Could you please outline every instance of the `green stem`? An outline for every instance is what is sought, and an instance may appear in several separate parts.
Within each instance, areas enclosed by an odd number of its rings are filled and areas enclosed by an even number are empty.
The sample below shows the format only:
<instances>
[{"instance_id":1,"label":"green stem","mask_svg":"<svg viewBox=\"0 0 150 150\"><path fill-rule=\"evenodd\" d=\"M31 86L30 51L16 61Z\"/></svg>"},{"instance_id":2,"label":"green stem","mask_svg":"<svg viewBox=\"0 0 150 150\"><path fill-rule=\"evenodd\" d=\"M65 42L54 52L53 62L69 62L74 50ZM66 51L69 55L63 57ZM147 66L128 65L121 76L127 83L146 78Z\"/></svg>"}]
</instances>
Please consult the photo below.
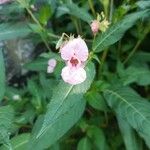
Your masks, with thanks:
<instances>
[{"instance_id":1,"label":"green stem","mask_svg":"<svg viewBox=\"0 0 150 150\"><path fill-rule=\"evenodd\" d=\"M145 38L148 33L149 33L150 30L149 26L146 30L145 28L144 36L143 34L142 38L140 38L137 42L135 46L131 52L125 60L124 60L123 64L126 64L128 61L134 54L138 48Z\"/></svg>"},{"instance_id":2,"label":"green stem","mask_svg":"<svg viewBox=\"0 0 150 150\"><path fill-rule=\"evenodd\" d=\"M101 64L99 70L99 74L98 72L100 78L101 76L101 74L103 67L105 61L108 53L108 49L104 50L104 51L101 58Z\"/></svg>"},{"instance_id":3,"label":"green stem","mask_svg":"<svg viewBox=\"0 0 150 150\"><path fill-rule=\"evenodd\" d=\"M105 49L102 55L101 61L101 65L99 71L99 77L100 77L103 67L104 64L107 57L108 51L110 49L106 49L106 51ZM110 22L112 20L113 8L113 0L111 0L110 7L110 11L109 16Z\"/></svg>"},{"instance_id":4,"label":"green stem","mask_svg":"<svg viewBox=\"0 0 150 150\"><path fill-rule=\"evenodd\" d=\"M27 12L28 12L33 20L39 27L42 32L46 31L45 30L36 18L33 14L31 10L27 7L26 8ZM45 38L41 35L40 35L45 45L50 52L51 50L51 48L50 50L49 45Z\"/></svg>"},{"instance_id":5,"label":"green stem","mask_svg":"<svg viewBox=\"0 0 150 150\"><path fill-rule=\"evenodd\" d=\"M81 33L80 32L77 20L75 17L71 16L71 19L76 29L77 34Z\"/></svg>"},{"instance_id":6,"label":"green stem","mask_svg":"<svg viewBox=\"0 0 150 150\"><path fill-rule=\"evenodd\" d=\"M96 17L96 14L93 3L93 0L88 0L89 5L94 17Z\"/></svg>"},{"instance_id":7,"label":"green stem","mask_svg":"<svg viewBox=\"0 0 150 150\"><path fill-rule=\"evenodd\" d=\"M123 64L127 63L127 61L131 58L138 48L142 41L143 40L138 40L135 46L131 52L128 56L124 61Z\"/></svg>"},{"instance_id":8,"label":"green stem","mask_svg":"<svg viewBox=\"0 0 150 150\"><path fill-rule=\"evenodd\" d=\"M113 0L111 0L110 5L109 20L109 22L112 22L113 9Z\"/></svg>"},{"instance_id":9,"label":"green stem","mask_svg":"<svg viewBox=\"0 0 150 150\"><path fill-rule=\"evenodd\" d=\"M32 12L29 8L28 5L19 0L18 0L18 4L19 2L27 11L33 20L39 27L42 32L45 32L45 28L43 28L39 21L38 21ZM50 50L49 45L45 38L40 34L41 37L45 45L50 52ZM47 34L51 37L55 38L59 38L58 37L51 33Z\"/></svg>"}]
</instances>

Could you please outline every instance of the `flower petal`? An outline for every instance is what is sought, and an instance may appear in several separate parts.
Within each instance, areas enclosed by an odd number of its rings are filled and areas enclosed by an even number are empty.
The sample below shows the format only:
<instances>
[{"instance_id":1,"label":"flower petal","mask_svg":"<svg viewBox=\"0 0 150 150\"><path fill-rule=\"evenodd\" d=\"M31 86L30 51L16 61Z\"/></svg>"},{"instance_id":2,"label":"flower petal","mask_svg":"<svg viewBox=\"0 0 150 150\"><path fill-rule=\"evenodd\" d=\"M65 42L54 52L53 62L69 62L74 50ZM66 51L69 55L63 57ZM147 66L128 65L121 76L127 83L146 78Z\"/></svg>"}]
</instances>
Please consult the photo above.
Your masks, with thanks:
<instances>
[{"instance_id":1,"label":"flower petal","mask_svg":"<svg viewBox=\"0 0 150 150\"><path fill-rule=\"evenodd\" d=\"M51 59L49 59L48 64L49 66L54 67L55 67L57 63L55 59L53 58Z\"/></svg>"},{"instance_id":2,"label":"flower petal","mask_svg":"<svg viewBox=\"0 0 150 150\"><path fill-rule=\"evenodd\" d=\"M54 72L54 68L50 66L48 66L47 69L47 73L53 73Z\"/></svg>"},{"instance_id":3,"label":"flower petal","mask_svg":"<svg viewBox=\"0 0 150 150\"><path fill-rule=\"evenodd\" d=\"M68 67L69 66L67 66L63 68L62 71L61 75L64 81L70 84L74 85L79 84L85 81L86 77L86 73L84 69L80 67L80 68L77 69Z\"/></svg>"},{"instance_id":4,"label":"flower petal","mask_svg":"<svg viewBox=\"0 0 150 150\"><path fill-rule=\"evenodd\" d=\"M74 45L73 41L74 40L70 41L64 45L64 46L60 48L60 51L62 59L66 60L70 60L71 58L74 54Z\"/></svg>"},{"instance_id":5,"label":"flower petal","mask_svg":"<svg viewBox=\"0 0 150 150\"><path fill-rule=\"evenodd\" d=\"M82 38L79 37L73 40L74 45L74 49L76 57L79 57L77 58L81 60L79 61L86 61L88 57L88 48L85 42Z\"/></svg>"},{"instance_id":6,"label":"flower petal","mask_svg":"<svg viewBox=\"0 0 150 150\"><path fill-rule=\"evenodd\" d=\"M60 50L62 59L66 60L70 60L73 56L75 56L81 61L86 61L88 57L88 48L84 40L79 37L77 38L72 39L74 40L67 41L69 42L65 44Z\"/></svg>"},{"instance_id":7,"label":"flower petal","mask_svg":"<svg viewBox=\"0 0 150 150\"><path fill-rule=\"evenodd\" d=\"M55 59L51 58L53 59L49 59L48 64L47 72L50 73L54 72L54 70L56 66L57 63Z\"/></svg>"}]
</instances>

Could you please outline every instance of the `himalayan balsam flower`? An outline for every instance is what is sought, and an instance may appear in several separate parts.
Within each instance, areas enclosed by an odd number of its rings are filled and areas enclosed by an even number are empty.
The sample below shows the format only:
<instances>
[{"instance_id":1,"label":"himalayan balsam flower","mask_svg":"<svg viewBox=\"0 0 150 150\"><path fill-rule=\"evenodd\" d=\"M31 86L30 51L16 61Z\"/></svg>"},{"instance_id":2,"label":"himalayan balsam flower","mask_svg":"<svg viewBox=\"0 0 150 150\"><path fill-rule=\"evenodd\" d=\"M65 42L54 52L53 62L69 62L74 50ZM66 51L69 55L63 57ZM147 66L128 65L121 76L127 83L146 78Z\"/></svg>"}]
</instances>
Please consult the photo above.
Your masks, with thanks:
<instances>
[{"instance_id":1,"label":"himalayan balsam flower","mask_svg":"<svg viewBox=\"0 0 150 150\"><path fill-rule=\"evenodd\" d=\"M51 58L53 59L51 59L48 61L48 65L47 72L49 73L53 73L57 63L55 59Z\"/></svg>"},{"instance_id":2,"label":"himalayan balsam flower","mask_svg":"<svg viewBox=\"0 0 150 150\"><path fill-rule=\"evenodd\" d=\"M3 4L10 1L12 0L0 0L0 4Z\"/></svg>"},{"instance_id":3,"label":"himalayan balsam flower","mask_svg":"<svg viewBox=\"0 0 150 150\"><path fill-rule=\"evenodd\" d=\"M88 57L88 48L84 40L79 37L68 41L64 46L60 48L60 51L62 59L66 61L66 65L62 70L62 71L61 75L64 81L70 84L74 85L82 83L86 78L86 71L84 69L84 64Z\"/></svg>"},{"instance_id":4,"label":"himalayan balsam flower","mask_svg":"<svg viewBox=\"0 0 150 150\"><path fill-rule=\"evenodd\" d=\"M91 29L94 35L96 35L99 30L99 28L100 24L98 20L93 20L90 26L91 26Z\"/></svg>"}]
</instances>

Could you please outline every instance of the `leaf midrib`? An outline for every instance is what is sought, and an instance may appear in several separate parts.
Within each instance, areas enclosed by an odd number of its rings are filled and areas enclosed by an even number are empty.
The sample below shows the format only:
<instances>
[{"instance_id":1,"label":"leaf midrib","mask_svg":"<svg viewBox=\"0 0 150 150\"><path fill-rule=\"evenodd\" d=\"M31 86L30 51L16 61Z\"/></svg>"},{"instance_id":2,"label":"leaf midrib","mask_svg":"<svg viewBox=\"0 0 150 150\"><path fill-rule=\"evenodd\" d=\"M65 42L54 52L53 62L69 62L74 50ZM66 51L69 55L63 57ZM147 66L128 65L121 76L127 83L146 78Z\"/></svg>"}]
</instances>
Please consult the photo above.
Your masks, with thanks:
<instances>
[{"instance_id":1,"label":"leaf midrib","mask_svg":"<svg viewBox=\"0 0 150 150\"><path fill-rule=\"evenodd\" d=\"M59 109L63 104L66 98L68 97L74 86L75 85L71 85L68 91L64 97L62 101L55 111L55 112L52 117L53 118L55 116ZM38 138L43 134L44 134L49 127L50 126L45 127L43 130L42 129L36 137L37 138ZM57 119L57 118L56 117L56 119Z\"/></svg>"},{"instance_id":2,"label":"leaf midrib","mask_svg":"<svg viewBox=\"0 0 150 150\"><path fill-rule=\"evenodd\" d=\"M134 72L130 75L133 76L134 76L142 74L149 74L150 72L150 71L146 70L144 71L142 71L135 73Z\"/></svg>"},{"instance_id":3,"label":"leaf midrib","mask_svg":"<svg viewBox=\"0 0 150 150\"><path fill-rule=\"evenodd\" d=\"M129 104L129 107L133 108L135 111L137 113L145 120L150 124L150 122L138 109L131 104L124 98L117 93L113 91L109 90L106 90L106 92L113 94L117 97L124 101L128 106Z\"/></svg>"},{"instance_id":4,"label":"leaf midrib","mask_svg":"<svg viewBox=\"0 0 150 150\"><path fill-rule=\"evenodd\" d=\"M122 23L119 27L119 24L115 29L114 27L114 31L113 29L109 34L107 34L105 38L103 38L99 44L93 49L93 51L97 51L96 50L101 44L102 42L103 44L103 40L104 42L106 38L107 39L112 33L113 35L113 32L117 31L120 27L121 25L122 27ZM104 34L106 34L105 32ZM113 27L113 26L112 25L112 27Z\"/></svg>"},{"instance_id":5,"label":"leaf midrib","mask_svg":"<svg viewBox=\"0 0 150 150\"><path fill-rule=\"evenodd\" d=\"M22 31L18 30L19 31L10 31L6 32L8 31L1 33L0 32L0 36L7 35L14 33L26 33L27 35L26 31L27 33L27 30L23 31L22 29Z\"/></svg>"},{"instance_id":6,"label":"leaf midrib","mask_svg":"<svg viewBox=\"0 0 150 150\"><path fill-rule=\"evenodd\" d=\"M22 145L26 143L28 143L29 140L26 140L20 143L14 147L14 150L21 146Z\"/></svg>"}]
</instances>

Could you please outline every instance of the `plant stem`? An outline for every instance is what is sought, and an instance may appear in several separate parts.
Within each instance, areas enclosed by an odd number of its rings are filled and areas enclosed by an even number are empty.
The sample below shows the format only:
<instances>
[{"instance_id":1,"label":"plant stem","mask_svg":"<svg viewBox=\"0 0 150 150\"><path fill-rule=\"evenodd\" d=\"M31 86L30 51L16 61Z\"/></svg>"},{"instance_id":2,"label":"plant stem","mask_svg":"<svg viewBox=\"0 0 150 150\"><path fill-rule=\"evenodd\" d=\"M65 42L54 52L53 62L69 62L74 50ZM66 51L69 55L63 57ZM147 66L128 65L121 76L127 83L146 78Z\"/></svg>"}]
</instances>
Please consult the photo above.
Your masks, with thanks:
<instances>
[{"instance_id":1,"label":"plant stem","mask_svg":"<svg viewBox=\"0 0 150 150\"><path fill-rule=\"evenodd\" d=\"M101 61L101 65L99 71L99 77L103 68L104 63L106 59L108 52L109 49L108 49L104 50L104 51L102 55ZM111 0L110 5L110 10L109 17L110 23L112 21L113 7L113 0Z\"/></svg>"},{"instance_id":2,"label":"plant stem","mask_svg":"<svg viewBox=\"0 0 150 150\"><path fill-rule=\"evenodd\" d=\"M112 22L113 9L113 0L111 0L110 5L109 20L109 22Z\"/></svg>"},{"instance_id":3,"label":"plant stem","mask_svg":"<svg viewBox=\"0 0 150 150\"><path fill-rule=\"evenodd\" d=\"M77 34L79 34L80 31L79 28L77 20L75 17L71 16L71 19L76 29Z\"/></svg>"},{"instance_id":4,"label":"plant stem","mask_svg":"<svg viewBox=\"0 0 150 150\"><path fill-rule=\"evenodd\" d=\"M108 53L108 49L104 50L104 51L101 58L101 64L99 70L99 74L98 72L99 76L100 77L103 67L105 61Z\"/></svg>"},{"instance_id":5,"label":"plant stem","mask_svg":"<svg viewBox=\"0 0 150 150\"><path fill-rule=\"evenodd\" d=\"M28 12L33 20L39 27L42 32L46 31L45 30L36 18L33 14L31 10L27 7L26 8L27 12ZM40 35L42 39L45 44L45 45L50 52L51 50L49 47L48 43L44 37L40 34Z\"/></svg>"},{"instance_id":6,"label":"plant stem","mask_svg":"<svg viewBox=\"0 0 150 150\"><path fill-rule=\"evenodd\" d=\"M33 20L39 27L42 32L45 32L45 28L43 28L43 27L40 23L36 18L32 12L29 8L28 5L27 5L23 3L21 2L23 1L18 0L18 4L19 2L27 11ZM41 37L45 45L50 52L50 50L49 45L45 38L40 34ZM59 38L59 37L51 33L48 33L49 36L55 38Z\"/></svg>"},{"instance_id":7,"label":"plant stem","mask_svg":"<svg viewBox=\"0 0 150 150\"><path fill-rule=\"evenodd\" d=\"M93 0L88 0L89 5L94 17L96 17L96 14L93 3Z\"/></svg>"},{"instance_id":8,"label":"plant stem","mask_svg":"<svg viewBox=\"0 0 150 150\"><path fill-rule=\"evenodd\" d=\"M135 46L131 52L128 56L124 61L123 64L126 64L128 61L134 54L142 42L145 38L148 33L149 33L150 29L148 27L145 31L143 37L142 35L142 39L141 37L137 42Z\"/></svg>"},{"instance_id":9,"label":"plant stem","mask_svg":"<svg viewBox=\"0 0 150 150\"><path fill-rule=\"evenodd\" d=\"M127 63L127 61L131 58L138 48L142 41L143 40L138 40L135 46L131 52L128 56L124 61L123 64Z\"/></svg>"}]
</instances>

